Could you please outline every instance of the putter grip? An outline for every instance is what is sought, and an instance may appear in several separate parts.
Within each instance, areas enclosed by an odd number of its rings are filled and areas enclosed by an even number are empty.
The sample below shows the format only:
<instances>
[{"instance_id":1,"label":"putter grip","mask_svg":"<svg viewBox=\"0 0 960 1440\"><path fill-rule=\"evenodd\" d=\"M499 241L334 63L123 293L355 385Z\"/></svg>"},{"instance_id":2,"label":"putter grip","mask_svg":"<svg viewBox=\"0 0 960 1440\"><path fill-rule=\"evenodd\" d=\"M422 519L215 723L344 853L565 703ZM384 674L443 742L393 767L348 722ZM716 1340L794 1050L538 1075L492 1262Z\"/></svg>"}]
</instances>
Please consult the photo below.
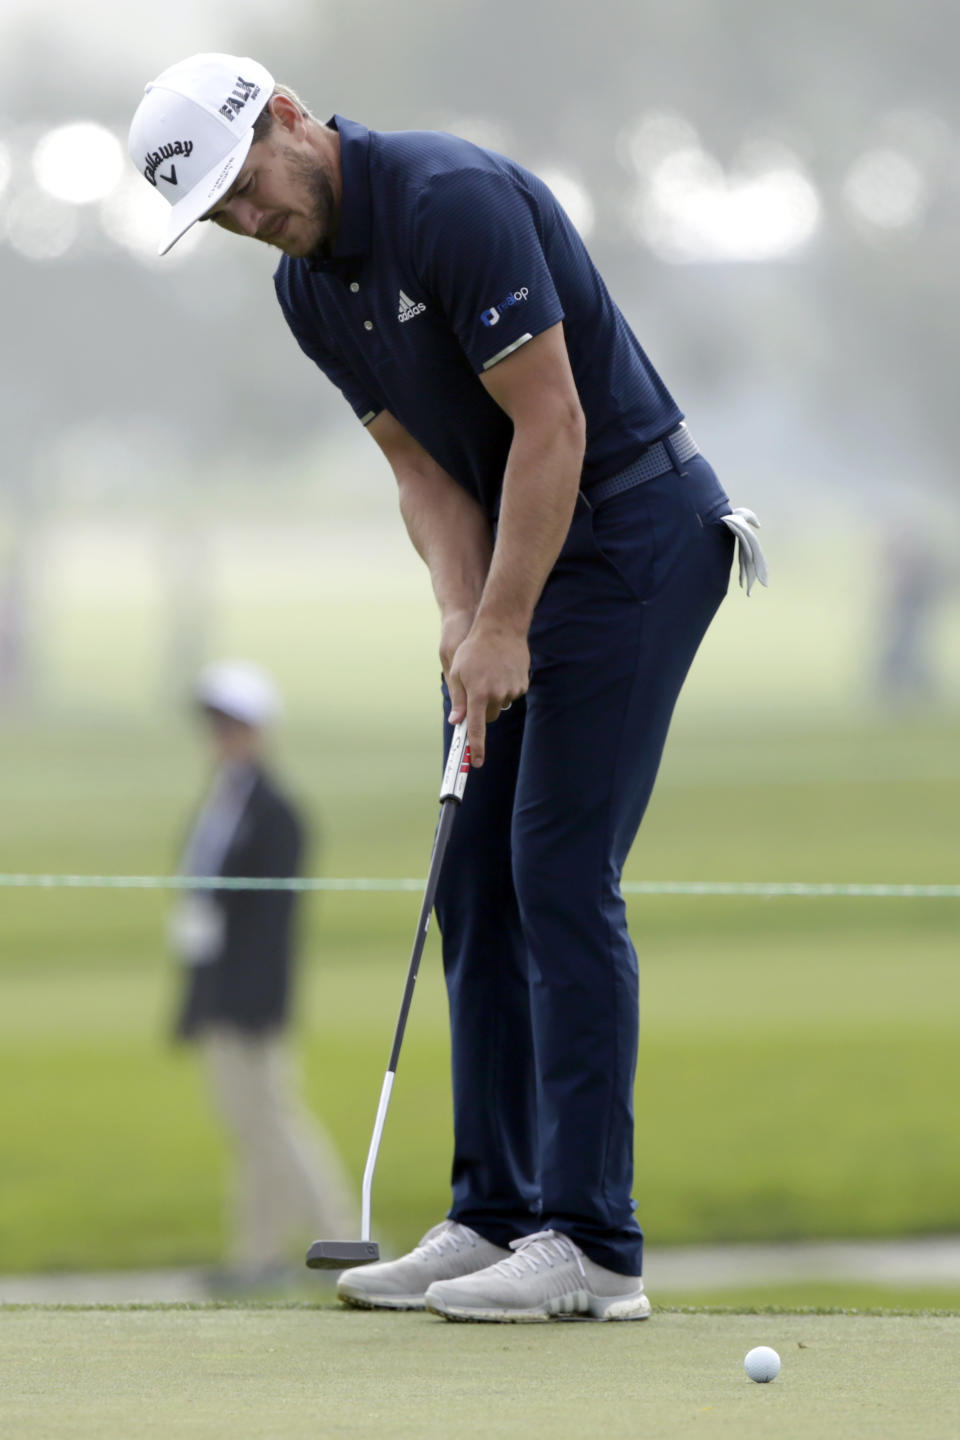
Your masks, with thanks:
<instances>
[{"instance_id":1,"label":"putter grip","mask_svg":"<svg viewBox=\"0 0 960 1440\"><path fill-rule=\"evenodd\" d=\"M443 776L439 797L441 802L451 798L458 802L462 799L470 767L470 753L467 741L467 723L465 718L455 727Z\"/></svg>"}]
</instances>

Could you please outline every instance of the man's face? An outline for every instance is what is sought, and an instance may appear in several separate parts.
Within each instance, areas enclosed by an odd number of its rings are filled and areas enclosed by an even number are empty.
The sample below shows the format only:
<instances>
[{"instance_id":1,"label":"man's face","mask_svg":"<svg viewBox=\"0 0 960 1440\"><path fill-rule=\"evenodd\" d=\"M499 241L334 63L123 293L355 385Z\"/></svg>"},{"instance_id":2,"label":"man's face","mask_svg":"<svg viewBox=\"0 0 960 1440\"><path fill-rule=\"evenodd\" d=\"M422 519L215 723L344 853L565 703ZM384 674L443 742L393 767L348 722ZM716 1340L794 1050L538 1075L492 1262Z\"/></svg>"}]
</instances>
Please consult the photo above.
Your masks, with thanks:
<instances>
[{"instance_id":1,"label":"man's face","mask_svg":"<svg viewBox=\"0 0 960 1440\"><path fill-rule=\"evenodd\" d=\"M248 762L257 756L260 746L260 731L212 707L202 707L209 724L209 733L215 755L220 762Z\"/></svg>"},{"instance_id":2,"label":"man's face","mask_svg":"<svg viewBox=\"0 0 960 1440\"><path fill-rule=\"evenodd\" d=\"M253 145L228 196L205 217L226 230L260 240L294 257L329 254L335 234L338 208L333 178L322 160L311 148L292 140L282 126L275 122L267 137Z\"/></svg>"}]
</instances>

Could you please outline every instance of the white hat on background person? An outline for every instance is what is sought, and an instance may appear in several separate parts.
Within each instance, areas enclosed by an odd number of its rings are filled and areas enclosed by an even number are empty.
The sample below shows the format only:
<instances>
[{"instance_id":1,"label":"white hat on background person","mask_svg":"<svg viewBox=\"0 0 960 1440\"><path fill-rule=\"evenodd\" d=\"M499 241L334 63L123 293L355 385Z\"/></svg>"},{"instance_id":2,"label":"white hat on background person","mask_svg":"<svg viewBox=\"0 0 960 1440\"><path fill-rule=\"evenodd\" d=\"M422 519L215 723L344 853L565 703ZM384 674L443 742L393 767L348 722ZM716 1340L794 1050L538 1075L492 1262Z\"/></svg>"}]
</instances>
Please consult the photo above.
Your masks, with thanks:
<instances>
[{"instance_id":1,"label":"white hat on background person","mask_svg":"<svg viewBox=\"0 0 960 1440\"><path fill-rule=\"evenodd\" d=\"M278 718L282 709L279 693L271 677L259 667L247 661L221 661L209 664L202 669L194 685L193 695L196 702L253 728L260 728Z\"/></svg>"},{"instance_id":2,"label":"white hat on background person","mask_svg":"<svg viewBox=\"0 0 960 1440\"><path fill-rule=\"evenodd\" d=\"M173 207L158 254L163 254L232 187L252 144L252 131L255 122L274 92L274 79L262 65L247 57L212 53L200 54L170 66L146 86L145 93L135 113L129 133L129 151L134 164Z\"/></svg>"}]
</instances>

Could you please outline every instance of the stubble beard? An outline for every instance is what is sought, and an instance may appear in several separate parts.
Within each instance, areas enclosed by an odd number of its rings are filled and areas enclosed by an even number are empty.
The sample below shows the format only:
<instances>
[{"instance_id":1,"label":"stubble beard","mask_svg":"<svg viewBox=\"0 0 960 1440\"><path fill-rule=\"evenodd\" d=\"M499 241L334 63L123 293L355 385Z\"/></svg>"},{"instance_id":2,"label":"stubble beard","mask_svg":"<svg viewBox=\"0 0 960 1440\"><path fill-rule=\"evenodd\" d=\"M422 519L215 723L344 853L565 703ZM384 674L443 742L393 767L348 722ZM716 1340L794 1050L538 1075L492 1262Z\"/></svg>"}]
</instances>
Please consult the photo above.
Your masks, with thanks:
<instances>
[{"instance_id":1,"label":"stubble beard","mask_svg":"<svg viewBox=\"0 0 960 1440\"><path fill-rule=\"evenodd\" d=\"M290 178L298 184L306 195L309 203L308 217L315 227L316 239L304 258L311 260L327 260L331 255L338 220L337 199L331 179L327 172L320 164L296 153L287 157L287 165Z\"/></svg>"}]
</instances>

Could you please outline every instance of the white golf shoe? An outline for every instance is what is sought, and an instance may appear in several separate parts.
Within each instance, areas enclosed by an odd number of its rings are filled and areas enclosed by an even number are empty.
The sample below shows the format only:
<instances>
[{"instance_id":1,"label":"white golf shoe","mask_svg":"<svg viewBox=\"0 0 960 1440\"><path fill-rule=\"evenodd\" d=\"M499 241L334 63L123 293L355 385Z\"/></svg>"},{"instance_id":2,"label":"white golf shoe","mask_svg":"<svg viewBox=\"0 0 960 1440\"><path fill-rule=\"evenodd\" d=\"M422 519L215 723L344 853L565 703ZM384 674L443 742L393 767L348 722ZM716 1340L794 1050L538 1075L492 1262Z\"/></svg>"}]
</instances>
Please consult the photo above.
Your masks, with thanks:
<instances>
[{"instance_id":1,"label":"white golf shoe","mask_svg":"<svg viewBox=\"0 0 960 1440\"><path fill-rule=\"evenodd\" d=\"M509 1256L510 1252L487 1241L470 1228L447 1219L428 1231L413 1251L399 1259L348 1269L340 1275L337 1286L337 1297L347 1305L370 1308L384 1308L400 1310L423 1310L426 1289L435 1281L450 1280L480 1271Z\"/></svg>"},{"instance_id":2,"label":"white golf shoe","mask_svg":"<svg viewBox=\"0 0 960 1440\"><path fill-rule=\"evenodd\" d=\"M432 1283L426 1294L425 1309L446 1319L505 1322L541 1321L568 1316L579 1316L600 1320L629 1320L649 1318L651 1308L640 1277L624 1276L604 1268L589 1259L569 1237L548 1229L511 1243L512 1254L479 1272Z\"/></svg>"}]
</instances>

